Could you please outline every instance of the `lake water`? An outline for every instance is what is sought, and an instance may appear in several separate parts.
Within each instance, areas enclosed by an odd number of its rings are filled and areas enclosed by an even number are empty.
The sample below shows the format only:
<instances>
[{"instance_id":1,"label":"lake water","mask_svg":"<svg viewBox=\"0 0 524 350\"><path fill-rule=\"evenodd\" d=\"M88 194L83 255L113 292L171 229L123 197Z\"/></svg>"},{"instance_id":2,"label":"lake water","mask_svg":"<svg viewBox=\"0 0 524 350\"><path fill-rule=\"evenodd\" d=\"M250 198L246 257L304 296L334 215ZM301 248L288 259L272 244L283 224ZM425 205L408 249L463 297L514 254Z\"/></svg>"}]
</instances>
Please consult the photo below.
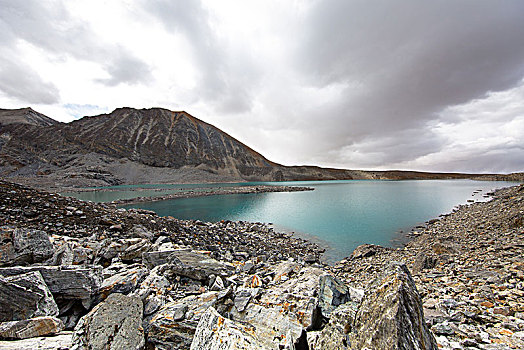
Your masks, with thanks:
<instances>
[{"instance_id":1,"label":"lake water","mask_svg":"<svg viewBox=\"0 0 524 350\"><path fill-rule=\"evenodd\" d=\"M428 180L394 181L352 180L344 181L258 183L260 184L296 185L314 187L315 191L226 195L170 200L125 206L152 210L163 216L171 216L181 219L196 219L204 221L237 220L272 223L276 230L294 232L299 236L311 239L327 246L326 259L331 262L347 257L360 244L369 243L387 246L400 246L407 241L405 233L415 226L449 211L459 204L465 204L468 200L483 201L485 194L493 189L515 185L515 183L462 180ZM177 185L168 189L173 191L195 187L200 187L204 185ZM213 187L238 186L242 184L205 185L205 187ZM128 187L118 189L124 193L128 193ZM151 191L158 187L166 188L166 186L152 186ZM116 196L107 191L104 196Z\"/></svg>"}]
</instances>

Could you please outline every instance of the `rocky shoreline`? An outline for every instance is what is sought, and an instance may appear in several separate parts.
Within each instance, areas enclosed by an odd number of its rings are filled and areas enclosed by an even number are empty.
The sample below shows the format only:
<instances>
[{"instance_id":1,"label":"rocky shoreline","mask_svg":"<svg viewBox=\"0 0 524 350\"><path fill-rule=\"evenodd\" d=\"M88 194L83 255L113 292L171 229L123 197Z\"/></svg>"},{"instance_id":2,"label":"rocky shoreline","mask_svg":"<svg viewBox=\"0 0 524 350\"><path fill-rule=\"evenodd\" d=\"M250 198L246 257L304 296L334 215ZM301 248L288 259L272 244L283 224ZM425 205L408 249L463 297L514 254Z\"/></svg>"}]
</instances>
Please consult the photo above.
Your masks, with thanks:
<instances>
[{"instance_id":1,"label":"rocky shoreline","mask_svg":"<svg viewBox=\"0 0 524 350\"><path fill-rule=\"evenodd\" d=\"M462 206L452 213L428 224L404 249L393 249L369 245L359 246L351 256L331 267L320 262L323 249L310 242L277 232L266 224L228 221L213 223L180 220L137 209L117 209L115 205L85 202L0 181L0 311L0 345L1 349L95 349L110 345L114 349L362 349L518 349L524 347L524 186L496 191L493 201Z\"/></svg>"},{"instance_id":2,"label":"rocky shoreline","mask_svg":"<svg viewBox=\"0 0 524 350\"><path fill-rule=\"evenodd\" d=\"M198 188L185 190L174 193L158 196L138 197L130 199L126 199L114 200L109 204L120 205L136 204L138 203L159 201L183 198L189 198L210 196L219 195L242 194L267 193L276 192L288 192L313 191L315 188L300 186L283 186L273 185L269 186L264 185L260 186L244 186L226 187L208 188L204 189Z\"/></svg>"}]
</instances>

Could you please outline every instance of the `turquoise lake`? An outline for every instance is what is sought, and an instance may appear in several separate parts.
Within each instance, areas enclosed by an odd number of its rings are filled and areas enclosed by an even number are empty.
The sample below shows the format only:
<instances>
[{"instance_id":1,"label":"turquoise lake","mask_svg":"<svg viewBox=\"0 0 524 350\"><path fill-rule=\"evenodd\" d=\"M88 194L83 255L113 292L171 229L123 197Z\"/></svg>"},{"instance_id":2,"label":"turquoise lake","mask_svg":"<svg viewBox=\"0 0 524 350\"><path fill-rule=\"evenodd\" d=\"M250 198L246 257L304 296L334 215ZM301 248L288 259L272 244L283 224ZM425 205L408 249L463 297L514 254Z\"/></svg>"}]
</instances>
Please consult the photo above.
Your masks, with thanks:
<instances>
[{"instance_id":1,"label":"turquoise lake","mask_svg":"<svg viewBox=\"0 0 524 350\"><path fill-rule=\"evenodd\" d=\"M395 181L352 180L344 181L257 183L268 185L296 185L313 187L315 191L224 195L169 200L125 206L125 208L141 208L151 210L162 216L171 216L181 219L196 219L204 221L237 220L272 223L276 230L293 232L298 236L316 241L327 248L326 259L330 262L342 259L350 254L359 244L370 243L393 247L397 247L406 242L406 234L411 228L450 211L459 204L466 204L468 200L481 201L487 200L484 196L493 189L515 185L517 183L462 180L423 180ZM104 201L133 196L130 186L118 187L118 192L104 192L84 193L74 195L82 199ZM205 188L250 185L255 183L239 184L189 185L151 185L139 195L155 195L159 188L171 191L190 188Z\"/></svg>"}]
</instances>

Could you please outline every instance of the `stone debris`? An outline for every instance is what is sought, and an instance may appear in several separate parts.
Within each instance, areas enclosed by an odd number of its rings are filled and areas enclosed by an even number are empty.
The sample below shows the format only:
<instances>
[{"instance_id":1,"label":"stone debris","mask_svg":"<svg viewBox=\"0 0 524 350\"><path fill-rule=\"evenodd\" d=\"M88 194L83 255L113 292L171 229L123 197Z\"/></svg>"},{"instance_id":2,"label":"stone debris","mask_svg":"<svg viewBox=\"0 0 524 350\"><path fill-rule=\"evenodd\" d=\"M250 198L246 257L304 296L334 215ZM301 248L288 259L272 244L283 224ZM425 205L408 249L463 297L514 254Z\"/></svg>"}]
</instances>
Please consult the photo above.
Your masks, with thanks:
<instances>
[{"instance_id":1,"label":"stone debris","mask_svg":"<svg viewBox=\"0 0 524 350\"><path fill-rule=\"evenodd\" d=\"M162 350L167 349L398 349L516 349L524 348L524 277L523 244L524 190L520 187L499 191L493 201L461 207L454 212L417 229L418 233L402 250L364 244L350 256L331 267L321 263L322 249L311 243L274 230L266 224L228 221L213 223L179 220L139 209L123 210L110 205L85 202L0 181L0 256L0 320L7 324L45 318L57 320L56 335L42 338L35 331L33 339L0 341L0 348L17 348L58 348L89 349L94 348ZM15 234L34 243L13 245ZM43 252L24 253L27 246L40 247ZM74 329L74 334L61 332Z\"/></svg>"},{"instance_id":2,"label":"stone debris","mask_svg":"<svg viewBox=\"0 0 524 350\"><path fill-rule=\"evenodd\" d=\"M58 333L64 329L64 325L61 320L50 316L42 316L18 321L0 322L0 338L15 339L22 339L53 335Z\"/></svg>"},{"instance_id":3,"label":"stone debris","mask_svg":"<svg viewBox=\"0 0 524 350\"><path fill-rule=\"evenodd\" d=\"M524 224L524 185L495 191L494 199L488 202L459 206L450 214L442 215L439 220L432 220L422 228L417 228L418 233L404 248L396 249L373 246L373 254L363 254L369 247L357 249L353 255L334 265L331 269L334 274L350 286L362 287L374 280L391 260L403 261L411 271L418 291L422 299L425 321L435 335L440 349L524 349L524 340L518 333L524 331Z\"/></svg>"}]
</instances>

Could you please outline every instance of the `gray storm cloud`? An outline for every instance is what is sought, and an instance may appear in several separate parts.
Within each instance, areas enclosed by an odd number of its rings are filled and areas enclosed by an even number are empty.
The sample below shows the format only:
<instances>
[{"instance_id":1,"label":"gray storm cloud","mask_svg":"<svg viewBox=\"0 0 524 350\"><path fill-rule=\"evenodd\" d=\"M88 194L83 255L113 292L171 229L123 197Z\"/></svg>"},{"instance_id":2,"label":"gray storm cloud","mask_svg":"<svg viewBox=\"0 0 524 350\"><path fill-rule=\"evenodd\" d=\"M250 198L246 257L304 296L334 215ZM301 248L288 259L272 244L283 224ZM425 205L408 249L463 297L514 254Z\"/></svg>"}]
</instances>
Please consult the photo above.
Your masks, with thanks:
<instances>
[{"instance_id":1,"label":"gray storm cloud","mask_svg":"<svg viewBox=\"0 0 524 350\"><path fill-rule=\"evenodd\" d=\"M432 2L404 1L400 2L382 1L370 3L366 1L318 1L306 21L303 45L298 61L310 83L322 86L337 83L348 84L340 100L326 111L335 117L325 120L332 127L325 130L336 138L328 146L335 151L347 145L347 141L357 144L374 140L375 152L384 152L383 162L392 162L399 157L416 157L438 150L442 142L431 135L430 124L439 118L439 113L448 106L464 103L483 96L490 91L498 91L514 87L524 77L524 22L522 18L524 3L517 1L500 3L494 6L491 1L436 1ZM430 137L434 142L420 142ZM376 157L370 164L377 165ZM404 136L411 130L409 138ZM329 135L319 135L323 139Z\"/></svg>"},{"instance_id":2,"label":"gray storm cloud","mask_svg":"<svg viewBox=\"0 0 524 350\"><path fill-rule=\"evenodd\" d=\"M136 0L113 6L114 13L122 22L162 30L162 41L151 35L146 56L141 46L125 40L107 41L93 29L97 22L79 12L69 13L74 6L62 1L26 1L0 0L0 92L13 99L29 103L57 105L96 105L105 111L117 107L97 100L62 101L65 88L42 72L36 70L20 48L20 42L38 48L56 66L69 57L79 61L90 62L101 68L107 76L93 76L90 81L123 100L118 92L125 84L125 92L139 96L154 91L141 101L138 97L130 103L169 107L170 103L192 112L194 107L205 112L197 116L218 126L273 160L287 164L308 164L346 168L391 168L438 171L522 171L524 163L524 19L524 2L520 0L491 1L485 0L450 0L420 1L308 0L292 2L269 1L263 5L270 11L251 17L256 23L250 32L240 24L232 31L221 22L244 15L243 11L255 11L248 6L232 5L227 11L241 11L231 17L223 17L213 1ZM189 85L158 85L159 76L177 82L177 73L165 73L155 60L145 59L169 53L165 48L185 51L181 57L189 57L188 67L196 72ZM104 12L108 4L92 4Z\"/></svg>"}]
</instances>

